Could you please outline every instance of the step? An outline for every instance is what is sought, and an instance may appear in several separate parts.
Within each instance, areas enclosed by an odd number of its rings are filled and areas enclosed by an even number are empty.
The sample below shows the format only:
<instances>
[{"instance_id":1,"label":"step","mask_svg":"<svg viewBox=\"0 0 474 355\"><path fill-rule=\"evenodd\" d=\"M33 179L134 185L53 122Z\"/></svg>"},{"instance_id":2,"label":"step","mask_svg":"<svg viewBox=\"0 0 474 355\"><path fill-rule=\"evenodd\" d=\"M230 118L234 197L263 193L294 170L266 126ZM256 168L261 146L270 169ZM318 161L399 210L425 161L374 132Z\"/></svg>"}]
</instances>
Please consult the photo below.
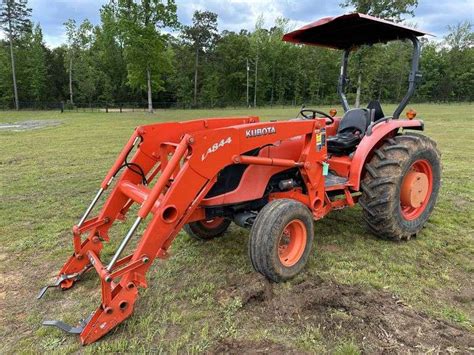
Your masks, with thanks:
<instances>
[{"instance_id":1,"label":"step","mask_svg":"<svg viewBox=\"0 0 474 355\"><path fill-rule=\"evenodd\" d=\"M348 180L347 178L336 175L330 172L329 173L326 177L325 175L325 188L328 188L336 186L344 185Z\"/></svg>"}]
</instances>

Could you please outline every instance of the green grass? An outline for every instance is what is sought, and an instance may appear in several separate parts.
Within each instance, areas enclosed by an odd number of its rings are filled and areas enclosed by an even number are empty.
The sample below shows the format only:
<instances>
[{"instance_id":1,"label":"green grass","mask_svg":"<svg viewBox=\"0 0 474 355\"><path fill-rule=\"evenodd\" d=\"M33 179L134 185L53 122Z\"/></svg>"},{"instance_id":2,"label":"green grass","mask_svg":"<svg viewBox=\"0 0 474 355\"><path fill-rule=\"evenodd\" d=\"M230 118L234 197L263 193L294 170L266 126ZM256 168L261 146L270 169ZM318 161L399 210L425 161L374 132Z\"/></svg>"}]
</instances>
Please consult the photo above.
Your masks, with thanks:
<instances>
[{"instance_id":1,"label":"green grass","mask_svg":"<svg viewBox=\"0 0 474 355\"><path fill-rule=\"evenodd\" d=\"M55 275L72 250L70 229L80 217L118 153L136 126L153 122L237 115L258 115L265 119L286 119L295 115L295 108L280 109L230 110L158 111L152 115L141 113L122 113L0 112L0 123L30 120L61 120L61 126L21 132L0 131L0 332L2 342L1 352L129 352L158 351L173 352L201 352L211 349L220 339L277 340L286 346L303 351L331 351L342 354L359 354L361 346L348 334L335 342L325 339L318 328L309 325L303 328L291 323L285 326L248 321L239 298L218 302L219 291L227 286L228 280L253 272L246 251L248 232L233 225L227 237L207 243L198 243L180 234L172 248L172 259L156 263L149 273L149 288L141 291L134 315L103 340L82 349L77 338L39 325L43 319L59 319L74 324L98 306L100 288L93 272L68 293L52 289L42 301L35 301L37 291ZM474 175L472 166L474 154L474 106L468 104L450 105L421 105L413 105L425 121L427 135L436 140L442 153L443 179L439 202L427 226L418 238L407 243L393 243L379 240L364 229L359 207L333 213L315 224L315 251L306 271L294 281L275 286L277 292L291 289L295 282L316 276L344 284L357 284L370 289L384 289L401 298L403 302L431 316L443 319L472 330L473 320L472 301L460 302L456 296L473 290L474 252ZM111 233L114 241L105 248L104 258L109 258L127 226L119 224Z\"/></svg>"}]
</instances>

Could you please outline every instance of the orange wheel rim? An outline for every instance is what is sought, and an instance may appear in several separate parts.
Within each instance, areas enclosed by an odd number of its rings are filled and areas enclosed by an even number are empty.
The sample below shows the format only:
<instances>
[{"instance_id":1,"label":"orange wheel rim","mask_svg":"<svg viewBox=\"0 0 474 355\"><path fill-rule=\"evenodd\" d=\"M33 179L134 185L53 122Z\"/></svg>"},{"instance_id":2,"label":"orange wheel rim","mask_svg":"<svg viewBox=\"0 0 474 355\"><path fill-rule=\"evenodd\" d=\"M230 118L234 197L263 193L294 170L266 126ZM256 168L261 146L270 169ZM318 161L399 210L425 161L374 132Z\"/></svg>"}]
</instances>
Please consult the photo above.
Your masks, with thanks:
<instances>
[{"instance_id":1,"label":"orange wheel rim","mask_svg":"<svg viewBox=\"0 0 474 355\"><path fill-rule=\"evenodd\" d=\"M413 220L419 217L426 208L430 199L433 187L433 174L431 164L426 160L419 160L414 162L404 177L400 191L400 204L402 216L406 220Z\"/></svg>"},{"instance_id":2,"label":"orange wheel rim","mask_svg":"<svg viewBox=\"0 0 474 355\"><path fill-rule=\"evenodd\" d=\"M224 220L224 218L222 217L218 217L208 220L199 222L206 228L211 229L212 229L216 228L222 224Z\"/></svg>"},{"instance_id":3,"label":"orange wheel rim","mask_svg":"<svg viewBox=\"0 0 474 355\"><path fill-rule=\"evenodd\" d=\"M280 237L278 247L278 253L280 261L285 267L290 267L296 264L301 258L303 254L306 247L307 237L307 232L306 228L304 224L301 220L296 219L288 223L285 227L281 236Z\"/></svg>"}]
</instances>

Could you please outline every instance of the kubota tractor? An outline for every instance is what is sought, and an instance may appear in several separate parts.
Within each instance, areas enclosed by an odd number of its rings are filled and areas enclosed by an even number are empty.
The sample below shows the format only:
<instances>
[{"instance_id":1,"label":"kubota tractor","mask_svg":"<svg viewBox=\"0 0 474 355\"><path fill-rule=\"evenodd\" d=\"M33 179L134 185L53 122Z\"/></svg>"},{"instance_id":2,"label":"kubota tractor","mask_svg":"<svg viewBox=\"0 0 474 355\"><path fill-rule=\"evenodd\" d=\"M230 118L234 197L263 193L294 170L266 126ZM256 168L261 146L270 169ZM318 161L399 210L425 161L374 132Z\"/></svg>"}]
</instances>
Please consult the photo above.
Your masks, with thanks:
<instances>
[{"instance_id":1,"label":"kubota tractor","mask_svg":"<svg viewBox=\"0 0 474 355\"><path fill-rule=\"evenodd\" d=\"M135 131L103 181L97 194L73 231L74 251L62 268L54 285L66 291L87 271L95 268L101 281L102 298L98 309L75 328L58 321L45 321L45 325L55 326L71 333L80 334L81 344L89 344L102 337L132 314L139 288L147 286L146 274L155 258L166 258L171 244L182 228L193 238L207 240L224 235L231 222L250 228L249 253L253 268L275 282L287 280L300 272L310 256L314 236L313 223L335 209L360 205L368 228L377 236L394 240L409 239L420 231L434 208L440 185L440 155L432 139L410 131L422 131L425 125L410 111L406 119L399 117L414 92L419 73L420 42L417 38L422 32L362 14L355 13L332 18L325 18L285 35L282 40L300 44L316 45L344 50L337 89L345 112L341 117L311 109L302 109L300 118L283 121L260 122L257 117L218 118L140 126ZM414 47L408 92L391 116L384 115L379 102L373 100L367 108L350 108L345 95L347 65L350 52L360 46L393 40L410 40ZM109 241L109 230L116 221L124 221L133 203L140 206L131 226L108 264L100 256L103 243ZM147 225L130 255L121 256L140 224ZM88 217L101 196L110 186L111 190L100 212L93 218ZM48 285L40 292L39 299L45 294Z\"/></svg>"}]
</instances>

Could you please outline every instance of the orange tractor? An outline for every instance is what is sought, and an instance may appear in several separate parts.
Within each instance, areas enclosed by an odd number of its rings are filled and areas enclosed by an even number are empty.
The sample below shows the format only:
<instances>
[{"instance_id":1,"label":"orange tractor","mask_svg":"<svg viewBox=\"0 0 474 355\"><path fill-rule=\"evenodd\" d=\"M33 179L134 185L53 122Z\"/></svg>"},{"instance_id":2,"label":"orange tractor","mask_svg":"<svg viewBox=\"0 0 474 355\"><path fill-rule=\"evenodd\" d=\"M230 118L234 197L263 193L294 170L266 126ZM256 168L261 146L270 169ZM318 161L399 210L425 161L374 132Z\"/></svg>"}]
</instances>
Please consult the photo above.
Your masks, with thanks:
<instances>
[{"instance_id":1,"label":"orange tractor","mask_svg":"<svg viewBox=\"0 0 474 355\"><path fill-rule=\"evenodd\" d=\"M314 236L313 221L322 218L333 210L360 205L368 228L379 237L395 240L409 239L420 231L433 210L440 186L440 155L432 139L406 130L424 130L423 121L414 119L415 113L410 110L405 119L400 116L414 92L419 73L420 42L417 38L425 33L365 15L356 13L332 18L325 18L285 35L283 40L295 43L323 46L343 50L338 90L344 111L342 117L311 109L302 109L300 118L283 121L260 122L257 117L218 118L140 126L136 129L102 183L100 189L78 224L73 227L73 253L61 269L55 284L42 289L38 298L43 296L48 287L57 286L64 290L73 286L87 270L95 269L101 281L102 297L99 308L75 328L60 321L45 321L44 325L55 326L71 333L80 334L81 344L89 344L102 337L132 314L139 288L147 286L146 274L155 259L168 257L168 250L182 227L193 239L206 240L222 236L232 221L240 226L250 228L249 255L254 269L276 283L286 280L301 272L310 255ZM359 46L399 39L412 41L414 48L407 94L391 116L385 116L378 101L371 102L367 108L350 108L345 95L347 65L350 52ZM109 230L115 222L124 220L133 204L139 204L139 209L130 228L107 264L99 257L104 243L109 241ZM146 225L130 255L122 255L140 225ZM88 217L101 196L110 186L111 190L99 213L93 218Z\"/></svg>"}]
</instances>

